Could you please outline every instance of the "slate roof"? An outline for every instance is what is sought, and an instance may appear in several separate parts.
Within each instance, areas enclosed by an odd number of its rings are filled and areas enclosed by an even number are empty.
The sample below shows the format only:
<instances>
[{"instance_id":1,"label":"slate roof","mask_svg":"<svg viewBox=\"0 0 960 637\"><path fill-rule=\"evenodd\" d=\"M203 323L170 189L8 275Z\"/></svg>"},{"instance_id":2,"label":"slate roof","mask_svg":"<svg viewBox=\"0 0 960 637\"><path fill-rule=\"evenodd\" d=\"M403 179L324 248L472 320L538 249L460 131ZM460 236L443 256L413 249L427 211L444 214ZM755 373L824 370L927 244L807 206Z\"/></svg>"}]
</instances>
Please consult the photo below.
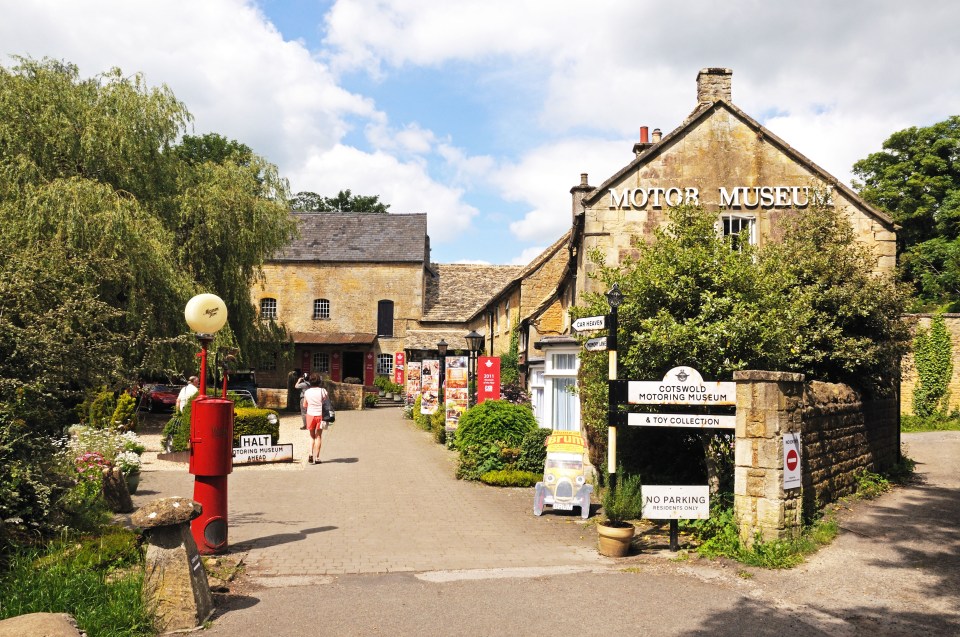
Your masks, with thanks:
<instances>
[{"instance_id":1,"label":"slate roof","mask_svg":"<svg viewBox=\"0 0 960 637\"><path fill-rule=\"evenodd\" d=\"M298 222L301 234L270 260L277 261L312 262L366 262L370 263L425 262L427 253L427 217L426 213L408 214L384 214L345 212L325 212L321 213L291 213Z\"/></svg>"},{"instance_id":2,"label":"slate roof","mask_svg":"<svg viewBox=\"0 0 960 637\"><path fill-rule=\"evenodd\" d=\"M431 267L437 276L428 278L425 293L425 308L421 321L432 322L463 322L472 318L519 276L525 268L521 266L458 264L433 264Z\"/></svg>"}]
</instances>

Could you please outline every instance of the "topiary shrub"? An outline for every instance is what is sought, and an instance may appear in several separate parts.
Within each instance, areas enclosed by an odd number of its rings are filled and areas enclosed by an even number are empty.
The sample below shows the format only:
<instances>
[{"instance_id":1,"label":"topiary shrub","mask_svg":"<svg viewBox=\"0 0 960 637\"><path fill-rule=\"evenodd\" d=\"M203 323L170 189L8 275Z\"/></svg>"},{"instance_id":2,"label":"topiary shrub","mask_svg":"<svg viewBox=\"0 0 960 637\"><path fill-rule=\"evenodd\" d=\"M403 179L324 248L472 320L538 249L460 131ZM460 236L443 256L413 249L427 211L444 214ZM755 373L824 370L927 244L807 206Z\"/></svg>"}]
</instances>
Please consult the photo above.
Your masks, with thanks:
<instances>
[{"instance_id":1,"label":"topiary shrub","mask_svg":"<svg viewBox=\"0 0 960 637\"><path fill-rule=\"evenodd\" d=\"M115 409L110 419L110 424L112 428L122 431L136 431L138 423L136 412L136 398L124 392L117 400Z\"/></svg>"},{"instance_id":2,"label":"topiary shrub","mask_svg":"<svg viewBox=\"0 0 960 637\"><path fill-rule=\"evenodd\" d=\"M547 437L552 433L551 429L538 428L526 434L520 446L520 453L517 463L518 470L543 474L547 453L545 444Z\"/></svg>"},{"instance_id":3,"label":"topiary shrub","mask_svg":"<svg viewBox=\"0 0 960 637\"><path fill-rule=\"evenodd\" d=\"M475 480L492 471L518 469L518 462L523 453L523 444L527 436L537 435L538 426L531 409L524 405L517 405L504 401L486 401L467 410L461 417L455 435L454 446L459 452L457 478ZM542 460L537 470L542 470Z\"/></svg>"},{"instance_id":4,"label":"topiary shrub","mask_svg":"<svg viewBox=\"0 0 960 637\"><path fill-rule=\"evenodd\" d=\"M239 446L240 436L245 435L258 435L271 434L273 444L279 444L279 418L274 410L248 407L235 408L233 435L234 447ZM272 424L268 418L271 413L276 417Z\"/></svg>"},{"instance_id":5,"label":"topiary shrub","mask_svg":"<svg viewBox=\"0 0 960 637\"><path fill-rule=\"evenodd\" d=\"M525 405L515 405L505 401L488 400L465 411L460 419L455 438L455 445L458 450L471 446L500 441L511 447L520 447L525 436L539 427L531 409Z\"/></svg>"},{"instance_id":6,"label":"topiary shrub","mask_svg":"<svg viewBox=\"0 0 960 637\"><path fill-rule=\"evenodd\" d=\"M88 424L93 427L101 429L106 428L110 426L111 420L117 405L114 393L105 389L101 389L93 398L90 402L87 415Z\"/></svg>"},{"instance_id":7,"label":"topiary shrub","mask_svg":"<svg viewBox=\"0 0 960 637\"><path fill-rule=\"evenodd\" d=\"M533 487L542 477L542 473L537 473L520 470L497 470L484 473L478 479L485 484L492 486L509 487Z\"/></svg>"}]
</instances>

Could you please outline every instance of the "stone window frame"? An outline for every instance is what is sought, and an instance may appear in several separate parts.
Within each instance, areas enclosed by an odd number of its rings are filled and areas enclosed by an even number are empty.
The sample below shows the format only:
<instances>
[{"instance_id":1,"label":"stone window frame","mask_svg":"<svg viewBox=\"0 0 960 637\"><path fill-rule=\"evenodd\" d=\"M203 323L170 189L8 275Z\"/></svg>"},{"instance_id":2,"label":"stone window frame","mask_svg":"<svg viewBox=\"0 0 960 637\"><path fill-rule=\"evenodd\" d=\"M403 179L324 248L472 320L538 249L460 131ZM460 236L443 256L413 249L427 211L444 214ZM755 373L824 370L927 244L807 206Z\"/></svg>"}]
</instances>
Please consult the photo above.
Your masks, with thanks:
<instances>
[{"instance_id":1,"label":"stone window frame","mask_svg":"<svg viewBox=\"0 0 960 637\"><path fill-rule=\"evenodd\" d=\"M383 375L392 376L394 369L394 355L386 353L381 353L377 355L376 366L376 375Z\"/></svg>"},{"instance_id":2,"label":"stone window frame","mask_svg":"<svg viewBox=\"0 0 960 637\"><path fill-rule=\"evenodd\" d=\"M265 371L276 371L278 366L277 361L277 353L271 354L266 354L261 358L260 363L259 369Z\"/></svg>"},{"instance_id":3,"label":"stone window frame","mask_svg":"<svg viewBox=\"0 0 960 637\"><path fill-rule=\"evenodd\" d=\"M318 298L313 301L313 320L330 320L331 304L328 298Z\"/></svg>"},{"instance_id":4,"label":"stone window frame","mask_svg":"<svg viewBox=\"0 0 960 637\"><path fill-rule=\"evenodd\" d=\"M320 373L330 373L330 354L327 352L314 352L312 355L312 371Z\"/></svg>"},{"instance_id":5,"label":"stone window frame","mask_svg":"<svg viewBox=\"0 0 960 637\"><path fill-rule=\"evenodd\" d=\"M277 309L277 299L273 297L265 297L260 299L260 318L264 320L275 320L278 318Z\"/></svg>"}]
</instances>

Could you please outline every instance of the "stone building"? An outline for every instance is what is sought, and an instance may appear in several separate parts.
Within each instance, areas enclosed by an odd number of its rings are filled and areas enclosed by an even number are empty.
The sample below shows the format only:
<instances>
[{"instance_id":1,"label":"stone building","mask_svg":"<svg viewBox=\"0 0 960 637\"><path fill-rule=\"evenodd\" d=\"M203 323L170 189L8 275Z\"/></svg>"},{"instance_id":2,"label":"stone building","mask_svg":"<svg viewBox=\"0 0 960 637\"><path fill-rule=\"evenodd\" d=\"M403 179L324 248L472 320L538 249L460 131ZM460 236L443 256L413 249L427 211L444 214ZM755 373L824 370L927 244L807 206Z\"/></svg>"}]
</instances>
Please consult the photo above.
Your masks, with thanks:
<instances>
[{"instance_id":1,"label":"stone building","mask_svg":"<svg viewBox=\"0 0 960 637\"><path fill-rule=\"evenodd\" d=\"M642 126L629 163L598 186L590 186L587 174L582 174L580 183L572 188L572 222L552 267L564 273L546 303L520 318L525 331L522 356L532 392L543 401L541 425L557 428L579 428L577 408L568 389L577 371L579 346L570 333L567 310L587 292L605 292L589 275L596 269L588 255L597 250L610 266L635 253L636 242L648 240L658 226L665 222L668 208L684 203L698 204L717 214L717 233L736 236L737 240L757 245L777 240L780 226L788 216L800 214L818 200L841 211L850 222L859 240L870 246L876 258L875 273L892 273L896 263L896 235L893 219L865 202L853 191L732 104L732 70L721 68L701 69L697 77L697 101L691 114L668 135Z\"/></svg>"}]
</instances>

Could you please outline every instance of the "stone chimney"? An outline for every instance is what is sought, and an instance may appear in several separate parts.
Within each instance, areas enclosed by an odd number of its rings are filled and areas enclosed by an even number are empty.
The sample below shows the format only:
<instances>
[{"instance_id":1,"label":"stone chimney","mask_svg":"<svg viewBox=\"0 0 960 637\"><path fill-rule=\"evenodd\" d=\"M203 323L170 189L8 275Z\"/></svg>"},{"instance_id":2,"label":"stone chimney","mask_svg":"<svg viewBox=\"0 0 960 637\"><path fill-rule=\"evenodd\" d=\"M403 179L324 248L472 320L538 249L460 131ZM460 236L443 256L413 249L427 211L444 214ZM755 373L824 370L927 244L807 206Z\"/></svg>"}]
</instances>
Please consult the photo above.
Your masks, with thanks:
<instances>
[{"instance_id":1,"label":"stone chimney","mask_svg":"<svg viewBox=\"0 0 960 637\"><path fill-rule=\"evenodd\" d=\"M698 104L701 106L712 103L719 99L723 99L731 103L732 87L732 69L722 68L706 68L699 71L697 78L697 92Z\"/></svg>"},{"instance_id":2,"label":"stone chimney","mask_svg":"<svg viewBox=\"0 0 960 637\"><path fill-rule=\"evenodd\" d=\"M656 144L660 143L662 136L661 129L657 128L652 131L652 144Z\"/></svg>"},{"instance_id":3,"label":"stone chimney","mask_svg":"<svg viewBox=\"0 0 960 637\"><path fill-rule=\"evenodd\" d=\"M582 202L584 198L596 189L588 184L588 173L581 173L581 179L580 184L571 188L572 200L572 214L574 218L584 213Z\"/></svg>"}]
</instances>

